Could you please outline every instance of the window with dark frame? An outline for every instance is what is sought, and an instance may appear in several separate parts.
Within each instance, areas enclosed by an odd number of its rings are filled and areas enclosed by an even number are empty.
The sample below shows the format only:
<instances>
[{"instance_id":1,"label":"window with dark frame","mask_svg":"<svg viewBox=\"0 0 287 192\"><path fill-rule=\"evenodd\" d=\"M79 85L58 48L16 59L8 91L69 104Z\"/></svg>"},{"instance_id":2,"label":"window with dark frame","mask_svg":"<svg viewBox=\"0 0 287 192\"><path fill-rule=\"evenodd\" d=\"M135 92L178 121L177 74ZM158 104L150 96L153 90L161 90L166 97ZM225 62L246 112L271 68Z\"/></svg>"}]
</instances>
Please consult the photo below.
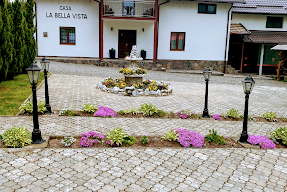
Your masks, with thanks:
<instances>
[{"instance_id":1,"label":"window with dark frame","mask_svg":"<svg viewBox=\"0 0 287 192\"><path fill-rule=\"evenodd\" d=\"M275 17L267 16L266 27L267 28L282 28L283 22L283 17Z\"/></svg>"},{"instance_id":2,"label":"window with dark frame","mask_svg":"<svg viewBox=\"0 0 287 192\"><path fill-rule=\"evenodd\" d=\"M60 27L60 44L73 45L75 45L75 27Z\"/></svg>"},{"instance_id":3,"label":"window with dark frame","mask_svg":"<svg viewBox=\"0 0 287 192\"><path fill-rule=\"evenodd\" d=\"M184 51L185 45L185 32L171 32L170 50L173 51Z\"/></svg>"},{"instance_id":4,"label":"window with dark frame","mask_svg":"<svg viewBox=\"0 0 287 192\"><path fill-rule=\"evenodd\" d=\"M198 6L198 13L214 14L216 14L216 4L209 4L199 3Z\"/></svg>"}]
</instances>

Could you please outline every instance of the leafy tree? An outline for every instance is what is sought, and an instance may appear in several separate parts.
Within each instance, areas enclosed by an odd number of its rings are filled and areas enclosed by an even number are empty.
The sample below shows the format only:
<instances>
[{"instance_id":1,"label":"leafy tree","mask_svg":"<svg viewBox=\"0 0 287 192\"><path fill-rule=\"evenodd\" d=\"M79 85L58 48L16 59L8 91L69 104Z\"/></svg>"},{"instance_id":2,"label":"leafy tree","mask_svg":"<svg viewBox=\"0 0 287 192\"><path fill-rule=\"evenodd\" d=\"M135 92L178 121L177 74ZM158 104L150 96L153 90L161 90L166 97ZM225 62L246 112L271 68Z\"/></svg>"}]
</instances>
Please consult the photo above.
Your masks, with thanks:
<instances>
[{"instance_id":1,"label":"leafy tree","mask_svg":"<svg viewBox=\"0 0 287 192\"><path fill-rule=\"evenodd\" d=\"M2 7L0 7L0 32L1 32L3 28L2 13ZM3 62L2 58L1 49L0 50L0 73L3 71L1 70L3 66ZM1 81L1 75L0 77L0 83Z\"/></svg>"},{"instance_id":2,"label":"leafy tree","mask_svg":"<svg viewBox=\"0 0 287 192\"><path fill-rule=\"evenodd\" d=\"M1 2L2 15L1 13L3 24L1 28L0 26L0 53L2 61L2 67L0 70L0 82L7 79L9 67L11 67L11 66L13 59L13 49L12 42L11 23L11 16L8 10L8 4L11 4L6 0L5 0Z\"/></svg>"}]
</instances>

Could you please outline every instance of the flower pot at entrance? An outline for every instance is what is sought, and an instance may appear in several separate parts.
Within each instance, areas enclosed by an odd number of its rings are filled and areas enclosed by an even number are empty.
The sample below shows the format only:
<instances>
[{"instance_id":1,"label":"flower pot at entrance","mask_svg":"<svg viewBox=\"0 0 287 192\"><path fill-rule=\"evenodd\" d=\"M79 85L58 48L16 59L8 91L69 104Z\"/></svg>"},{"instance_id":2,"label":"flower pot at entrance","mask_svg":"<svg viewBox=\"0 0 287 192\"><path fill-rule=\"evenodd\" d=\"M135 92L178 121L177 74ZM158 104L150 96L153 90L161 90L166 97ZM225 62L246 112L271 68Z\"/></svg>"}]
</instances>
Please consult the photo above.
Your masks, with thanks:
<instances>
[{"instance_id":1,"label":"flower pot at entrance","mask_svg":"<svg viewBox=\"0 0 287 192\"><path fill-rule=\"evenodd\" d=\"M141 51L141 56L143 59L144 61L146 58L146 51Z\"/></svg>"},{"instance_id":2,"label":"flower pot at entrance","mask_svg":"<svg viewBox=\"0 0 287 192\"><path fill-rule=\"evenodd\" d=\"M110 58L111 59L115 59L115 50L109 50Z\"/></svg>"}]
</instances>

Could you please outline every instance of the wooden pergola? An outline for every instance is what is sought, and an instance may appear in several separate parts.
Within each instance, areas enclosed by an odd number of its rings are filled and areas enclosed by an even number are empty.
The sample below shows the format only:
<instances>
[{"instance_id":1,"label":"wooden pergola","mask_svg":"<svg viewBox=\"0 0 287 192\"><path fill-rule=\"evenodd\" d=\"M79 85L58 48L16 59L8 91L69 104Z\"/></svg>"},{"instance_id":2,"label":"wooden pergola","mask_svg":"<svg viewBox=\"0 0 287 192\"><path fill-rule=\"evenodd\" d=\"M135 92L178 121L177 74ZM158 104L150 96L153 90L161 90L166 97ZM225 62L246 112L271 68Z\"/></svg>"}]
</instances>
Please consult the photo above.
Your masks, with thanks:
<instances>
[{"instance_id":1,"label":"wooden pergola","mask_svg":"<svg viewBox=\"0 0 287 192\"><path fill-rule=\"evenodd\" d=\"M287 45L277 45L270 49L273 50L277 50L278 52L279 57L280 55L280 60L278 64L277 75L277 80L280 80L280 74L282 74L287 75L287 69L285 63L287 60Z\"/></svg>"}]
</instances>

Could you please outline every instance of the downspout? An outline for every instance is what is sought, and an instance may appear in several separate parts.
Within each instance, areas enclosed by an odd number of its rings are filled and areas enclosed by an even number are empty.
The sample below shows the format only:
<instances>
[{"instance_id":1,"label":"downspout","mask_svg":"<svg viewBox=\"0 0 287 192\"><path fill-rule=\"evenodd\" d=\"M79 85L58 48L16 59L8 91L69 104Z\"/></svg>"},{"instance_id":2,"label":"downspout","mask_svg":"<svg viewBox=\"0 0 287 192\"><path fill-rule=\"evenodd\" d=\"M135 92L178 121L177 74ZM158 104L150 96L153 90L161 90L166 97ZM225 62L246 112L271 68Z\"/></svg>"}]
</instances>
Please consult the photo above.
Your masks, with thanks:
<instances>
[{"instance_id":1,"label":"downspout","mask_svg":"<svg viewBox=\"0 0 287 192\"><path fill-rule=\"evenodd\" d=\"M36 35L36 39L35 37L36 43L36 54L38 57L38 35L37 30L38 32L37 23L37 5L35 1L34 0L35 10L35 18L34 16L35 20L35 25L36 31L35 29Z\"/></svg>"},{"instance_id":2,"label":"downspout","mask_svg":"<svg viewBox=\"0 0 287 192\"><path fill-rule=\"evenodd\" d=\"M155 34L155 32L157 33L156 36L153 37L156 37L156 40L154 40L154 44L157 44L154 47L155 50L153 56L153 62L157 62L158 50L158 41L159 25L159 9L161 5L165 4L170 2L170 0L166 0L166 1L162 3L157 5L157 15L155 16L156 20L156 21L154 25L158 25L156 27L156 31L154 31ZM159 1L157 0L156 0L157 2Z\"/></svg>"},{"instance_id":3,"label":"downspout","mask_svg":"<svg viewBox=\"0 0 287 192\"><path fill-rule=\"evenodd\" d=\"M227 24L226 40L225 53L224 62L224 66L223 73L225 73L227 60L229 59L227 59L228 57L229 48L230 32L231 18L232 10L231 10L233 7L233 3L232 5L228 11L228 16L227 20L228 24L227 22L228 26Z\"/></svg>"}]
</instances>

